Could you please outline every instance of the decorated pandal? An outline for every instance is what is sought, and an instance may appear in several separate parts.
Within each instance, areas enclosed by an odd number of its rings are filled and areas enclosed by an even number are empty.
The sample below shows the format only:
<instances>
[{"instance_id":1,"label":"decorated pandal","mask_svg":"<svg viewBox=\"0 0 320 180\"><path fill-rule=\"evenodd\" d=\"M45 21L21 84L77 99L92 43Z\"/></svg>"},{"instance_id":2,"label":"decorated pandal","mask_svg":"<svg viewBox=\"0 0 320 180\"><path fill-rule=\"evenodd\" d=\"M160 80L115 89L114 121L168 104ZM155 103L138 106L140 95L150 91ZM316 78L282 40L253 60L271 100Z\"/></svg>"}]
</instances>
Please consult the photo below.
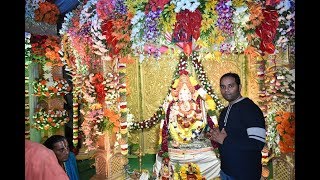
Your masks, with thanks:
<instances>
[{"instance_id":1,"label":"decorated pandal","mask_svg":"<svg viewBox=\"0 0 320 180\"><path fill-rule=\"evenodd\" d=\"M56 22L59 11L49 11L49 7L57 9L51 2L43 0L26 0L26 33L25 41L26 53L26 139L41 141L53 133L63 134L63 128L68 123L72 129L72 142L75 147L81 145L77 159L81 160L91 158L95 160L95 175L90 179L167 179L182 180L189 179L210 180L219 178L220 162L216 143L206 139L205 132L217 125L217 118L224 105L214 91L219 91L219 79L225 72L237 72L240 76L243 83L243 94L251 98L259 104L266 118L267 142L263 152L263 178L269 178L269 167L273 165L273 179L292 178L294 173L294 129L295 125L294 108L294 0L272 1L241 1L221 0L217 1L151 0L89 0L81 1L78 7L66 14L64 21L57 37L53 37L57 30L55 24L46 24L45 20ZM157 154L151 173L141 168L143 154ZM71 105L72 116L67 118L63 110L63 96L68 93L73 94ZM129 156L138 155L140 169L133 172L128 170ZM62 70L71 77L72 90L62 76ZM132 151L134 145L139 145L138 151ZM53 109L53 114L59 118L49 116Z\"/></svg>"}]
</instances>

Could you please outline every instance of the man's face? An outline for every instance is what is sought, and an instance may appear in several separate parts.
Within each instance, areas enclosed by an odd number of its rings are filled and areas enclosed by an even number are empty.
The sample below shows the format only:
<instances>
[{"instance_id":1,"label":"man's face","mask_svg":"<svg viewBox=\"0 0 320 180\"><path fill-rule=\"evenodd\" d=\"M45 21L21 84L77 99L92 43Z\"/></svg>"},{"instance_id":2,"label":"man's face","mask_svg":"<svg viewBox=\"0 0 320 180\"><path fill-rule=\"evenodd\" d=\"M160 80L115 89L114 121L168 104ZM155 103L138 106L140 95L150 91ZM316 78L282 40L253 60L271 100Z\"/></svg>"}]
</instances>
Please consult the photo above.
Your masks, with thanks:
<instances>
[{"instance_id":1,"label":"man's face","mask_svg":"<svg viewBox=\"0 0 320 180\"><path fill-rule=\"evenodd\" d=\"M235 100L240 96L241 86L240 84L239 87L235 81L235 78L227 76L222 79L221 78L220 87L220 91L223 97L229 102L231 102Z\"/></svg>"},{"instance_id":2,"label":"man's face","mask_svg":"<svg viewBox=\"0 0 320 180\"><path fill-rule=\"evenodd\" d=\"M57 158L59 162L65 162L68 158L69 154L70 150L69 152L68 142L65 140L58 142L54 144L53 149L54 152L57 157Z\"/></svg>"}]
</instances>

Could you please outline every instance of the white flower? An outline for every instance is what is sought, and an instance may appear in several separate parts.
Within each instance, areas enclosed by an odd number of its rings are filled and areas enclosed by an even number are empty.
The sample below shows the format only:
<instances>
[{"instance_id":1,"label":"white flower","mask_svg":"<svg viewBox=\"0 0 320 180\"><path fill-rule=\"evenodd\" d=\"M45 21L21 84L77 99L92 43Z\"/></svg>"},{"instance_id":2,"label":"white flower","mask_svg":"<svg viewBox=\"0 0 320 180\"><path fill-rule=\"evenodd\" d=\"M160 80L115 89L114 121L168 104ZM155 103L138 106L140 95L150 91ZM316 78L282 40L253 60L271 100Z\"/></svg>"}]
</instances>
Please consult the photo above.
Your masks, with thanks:
<instances>
[{"instance_id":1,"label":"white flower","mask_svg":"<svg viewBox=\"0 0 320 180\"><path fill-rule=\"evenodd\" d=\"M44 73L43 77L45 78L43 79L52 79L52 74L50 73Z\"/></svg>"},{"instance_id":2,"label":"white flower","mask_svg":"<svg viewBox=\"0 0 320 180\"><path fill-rule=\"evenodd\" d=\"M47 81L46 86L47 88L52 87L56 84L55 83L54 81Z\"/></svg>"}]
</instances>

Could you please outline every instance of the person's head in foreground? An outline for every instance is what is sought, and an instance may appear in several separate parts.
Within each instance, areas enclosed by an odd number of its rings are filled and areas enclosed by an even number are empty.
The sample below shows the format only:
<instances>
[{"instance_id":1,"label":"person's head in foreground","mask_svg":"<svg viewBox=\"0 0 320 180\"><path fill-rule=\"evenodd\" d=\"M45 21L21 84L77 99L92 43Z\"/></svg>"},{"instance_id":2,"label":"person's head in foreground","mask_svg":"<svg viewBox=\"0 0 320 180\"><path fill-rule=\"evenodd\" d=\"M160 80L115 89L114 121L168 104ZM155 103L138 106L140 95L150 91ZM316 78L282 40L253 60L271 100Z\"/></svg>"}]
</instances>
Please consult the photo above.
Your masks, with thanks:
<instances>
[{"instance_id":1,"label":"person's head in foreground","mask_svg":"<svg viewBox=\"0 0 320 180\"><path fill-rule=\"evenodd\" d=\"M69 154L70 152L68 143L66 137L65 137L61 135L54 135L50 137L43 143L47 148L48 148L52 150L55 154L60 164L68 160Z\"/></svg>"}]
</instances>

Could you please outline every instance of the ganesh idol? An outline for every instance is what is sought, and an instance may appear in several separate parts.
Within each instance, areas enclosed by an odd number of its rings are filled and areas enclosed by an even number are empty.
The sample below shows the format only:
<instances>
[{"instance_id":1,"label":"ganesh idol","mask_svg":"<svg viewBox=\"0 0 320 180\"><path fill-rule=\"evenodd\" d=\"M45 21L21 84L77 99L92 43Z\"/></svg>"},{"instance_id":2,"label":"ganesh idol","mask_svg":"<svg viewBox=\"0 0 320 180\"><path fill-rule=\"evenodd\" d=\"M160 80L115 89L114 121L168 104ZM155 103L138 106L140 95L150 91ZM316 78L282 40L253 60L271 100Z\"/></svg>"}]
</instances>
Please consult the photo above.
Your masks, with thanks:
<instances>
[{"instance_id":1,"label":"ganesh idol","mask_svg":"<svg viewBox=\"0 0 320 180\"><path fill-rule=\"evenodd\" d=\"M220 166L220 161L217 156L215 149L217 147L209 139L205 137L205 133L213 126L217 126L217 119L216 115L209 112L215 112L216 106L214 101L210 95L201 87L193 76L190 76L188 71L182 70L179 77L174 82L171 88L172 88L163 105L165 112L165 119L161 121L160 128L160 136L159 141L160 149L156 156L156 161L153 167L153 172L157 179L163 179L167 180L176 179L213 179L219 176ZM194 167L192 171L188 170L190 167Z\"/></svg>"}]
</instances>

